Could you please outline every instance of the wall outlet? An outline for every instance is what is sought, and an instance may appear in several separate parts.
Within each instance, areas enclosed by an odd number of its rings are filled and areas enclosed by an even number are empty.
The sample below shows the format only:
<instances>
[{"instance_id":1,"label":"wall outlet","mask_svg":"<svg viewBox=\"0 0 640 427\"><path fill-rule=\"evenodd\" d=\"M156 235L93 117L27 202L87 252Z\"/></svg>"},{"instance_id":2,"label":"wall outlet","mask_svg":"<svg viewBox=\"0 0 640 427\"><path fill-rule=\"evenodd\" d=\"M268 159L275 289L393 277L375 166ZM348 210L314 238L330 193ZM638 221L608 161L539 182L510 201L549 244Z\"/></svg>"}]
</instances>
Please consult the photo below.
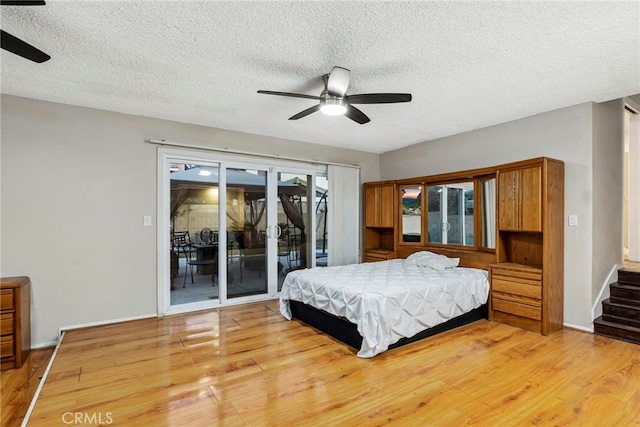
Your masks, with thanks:
<instances>
[{"instance_id":1,"label":"wall outlet","mask_svg":"<svg viewBox=\"0 0 640 427\"><path fill-rule=\"evenodd\" d=\"M568 215L568 225L571 226L577 226L578 224L578 219L577 215L573 214L569 214L571 215Z\"/></svg>"}]
</instances>

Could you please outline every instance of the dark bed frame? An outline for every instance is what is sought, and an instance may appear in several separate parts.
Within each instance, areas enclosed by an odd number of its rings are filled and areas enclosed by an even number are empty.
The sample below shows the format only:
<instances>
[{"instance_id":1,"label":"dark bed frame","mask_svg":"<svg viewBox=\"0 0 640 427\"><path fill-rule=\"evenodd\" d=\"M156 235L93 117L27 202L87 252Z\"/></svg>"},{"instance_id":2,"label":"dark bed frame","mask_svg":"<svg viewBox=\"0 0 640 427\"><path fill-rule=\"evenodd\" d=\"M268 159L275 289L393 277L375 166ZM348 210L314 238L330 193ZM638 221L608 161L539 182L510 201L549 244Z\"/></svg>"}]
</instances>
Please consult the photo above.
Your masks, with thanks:
<instances>
[{"instance_id":1,"label":"dark bed frame","mask_svg":"<svg viewBox=\"0 0 640 427\"><path fill-rule=\"evenodd\" d=\"M345 318L339 317L307 305L297 301L289 300L292 316L313 327L360 351L363 338L357 330L357 326L349 321ZM422 331L411 337L402 338L388 347L389 350L468 324L478 320L488 318L488 305L485 304L469 312L428 329Z\"/></svg>"},{"instance_id":2,"label":"dark bed frame","mask_svg":"<svg viewBox=\"0 0 640 427\"><path fill-rule=\"evenodd\" d=\"M292 316L313 327L358 350L361 348L363 337L357 332L357 326L345 318L336 316L297 301L289 300ZM399 246L398 251L398 258L406 258L412 253L423 250L428 250L451 257L460 259L460 266L483 269L487 270L489 265L495 261L495 254L488 252L414 246ZM398 341L390 345L388 349L393 349L443 332L483 319L488 319L488 303L462 315L423 331L411 337L402 338Z\"/></svg>"}]
</instances>

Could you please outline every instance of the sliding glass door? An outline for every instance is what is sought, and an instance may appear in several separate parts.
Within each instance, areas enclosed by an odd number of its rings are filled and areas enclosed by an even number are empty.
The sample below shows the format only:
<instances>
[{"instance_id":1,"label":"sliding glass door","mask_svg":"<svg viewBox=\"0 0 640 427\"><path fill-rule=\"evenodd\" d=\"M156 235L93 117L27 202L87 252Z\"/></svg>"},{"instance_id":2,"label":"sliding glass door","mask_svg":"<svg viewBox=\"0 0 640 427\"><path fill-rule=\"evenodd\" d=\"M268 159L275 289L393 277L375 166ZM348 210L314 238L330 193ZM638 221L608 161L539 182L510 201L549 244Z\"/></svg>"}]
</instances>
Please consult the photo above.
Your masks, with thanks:
<instances>
[{"instance_id":1,"label":"sliding glass door","mask_svg":"<svg viewBox=\"0 0 640 427\"><path fill-rule=\"evenodd\" d=\"M159 268L163 284L159 290L159 305L164 313L187 311L276 297L287 274L292 270L316 266L316 243L319 235L322 249L320 265L326 258L326 189L316 186L316 174L323 175L326 169L315 165L265 165L263 159L255 159L251 162L212 153L195 154L174 150L164 150L159 157L160 177L163 184L160 190L159 224L161 228L159 248L168 247L168 251L158 250ZM323 222L318 222L318 211ZM317 232L318 223L321 227L321 233Z\"/></svg>"}]
</instances>

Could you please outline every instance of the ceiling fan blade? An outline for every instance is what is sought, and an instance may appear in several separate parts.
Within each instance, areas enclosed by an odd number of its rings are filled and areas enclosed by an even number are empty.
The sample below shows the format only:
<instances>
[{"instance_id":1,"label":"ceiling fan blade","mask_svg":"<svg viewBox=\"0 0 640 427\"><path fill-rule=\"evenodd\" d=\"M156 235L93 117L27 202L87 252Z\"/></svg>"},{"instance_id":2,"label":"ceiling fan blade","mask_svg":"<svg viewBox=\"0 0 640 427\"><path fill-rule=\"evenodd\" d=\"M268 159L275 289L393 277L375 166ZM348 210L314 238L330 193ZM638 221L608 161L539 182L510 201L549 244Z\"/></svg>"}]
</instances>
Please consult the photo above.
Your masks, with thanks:
<instances>
[{"instance_id":1,"label":"ceiling fan blade","mask_svg":"<svg viewBox=\"0 0 640 427\"><path fill-rule=\"evenodd\" d=\"M322 99L318 96L314 96L310 95L293 93L283 92L270 91L264 90L258 90L257 93L264 94L276 95L281 96L293 97L309 99L319 100Z\"/></svg>"},{"instance_id":2,"label":"ceiling fan blade","mask_svg":"<svg viewBox=\"0 0 640 427\"><path fill-rule=\"evenodd\" d=\"M311 107L289 118L289 120L297 120L313 113L319 110L320 108L320 104Z\"/></svg>"},{"instance_id":3,"label":"ceiling fan blade","mask_svg":"<svg viewBox=\"0 0 640 427\"><path fill-rule=\"evenodd\" d=\"M42 63L52 58L47 54L27 43L4 31L0 30L0 44L1 48L37 63Z\"/></svg>"},{"instance_id":4,"label":"ceiling fan blade","mask_svg":"<svg viewBox=\"0 0 640 427\"><path fill-rule=\"evenodd\" d=\"M331 71L328 78L327 83L327 93L332 96L339 97L344 97L348 88L349 84L350 76L350 70L340 67L334 66Z\"/></svg>"},{"instance_id":5,"label":"ceiling fan blade","mask_svg":"<svg viewBox=\"0 0 640 427\"><path fill-rule=\"evenodd\" d=\"M352 120L360 124L364 124L370 121L370 119L361 111L355 107L351 106L353 105L348 105L346 111L344 115L351 119Z\"/></svg>"},{"instance_id":6,"label":"ceiling fan blade","mask_svg":"<svg viewBox=\"0 0 640 427\"><path fill-rule=\"evenodd\" d=\"M378 93L376 94L363 94L349 95L345 97L346 101L352 104L369 104L392 103L409 102L413 99L411 94L395 93Z\"/></svg>"},{"instance_id":7,"label":"ceiling fan blade","mask_svg":"<svg viewBox=\"0 0 640 427\"><path fill-rule=\"evenodd\" d=\"M42 6L46 4L44 0L27 0L23 1L17 0L0 0L0 5L3 6Z\"/></svg>"}]
</instances>

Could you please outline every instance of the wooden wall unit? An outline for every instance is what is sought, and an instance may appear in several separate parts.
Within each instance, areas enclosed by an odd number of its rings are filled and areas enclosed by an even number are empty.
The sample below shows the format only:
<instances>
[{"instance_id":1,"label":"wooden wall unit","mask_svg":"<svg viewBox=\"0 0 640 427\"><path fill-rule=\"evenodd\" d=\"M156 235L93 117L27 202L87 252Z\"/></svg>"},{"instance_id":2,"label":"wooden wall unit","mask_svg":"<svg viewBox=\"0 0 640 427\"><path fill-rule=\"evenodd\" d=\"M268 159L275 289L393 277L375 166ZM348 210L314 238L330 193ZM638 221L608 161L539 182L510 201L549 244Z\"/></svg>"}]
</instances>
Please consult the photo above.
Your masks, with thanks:
<instances>
[{"instance_id":1,"label":"wooden wall unit","mask_svg":"<svg viewBox=\"0 0 640 427\"><path fill-rule=\"evenodd\" d=\"M460 258L460 265L488 270L492 287L489 302L489 320L506 323L546 335L563 328L564 257L564 165L561 161L541 157L524 161L475 170L392 181L365 183L364 188L364 257L365 261L379 261L398 257L405 258L415 252L425 250ZM496 235L495 250L482 246L477 237L473 247L429 243L424 223L419 241L406 242L402 240L402 210L401 189L420 185L424 193L430 183L454 183L464 179L478 182L496 175ZM480 198L477 193L473 195L475 208L479 213ZM478 214L475 219L475 230L481 229L482 222ZM429 217L423 199L422 221Z\"/></svg>"},{"instance_id":2,"label":"wooden wall unit","mask_svg":"<svg viewBox=\"0 0 640 427\"><path fill-rule=\"evenodd\" d=\"M548 158L538 158L530 160L499 166L497 171L498 185L498 223L496 253L497 263L490 266L491 291L489 319L510 324L546 335L563 328L564 213L564 163Z\"/></svg>"},{"instance_id":3,"label":"wooden wall unit","mask_svg":"<svg viewBox=\"0 0 640 427\"><path fill-rule=\"evenodd\" d=\"M25 362L29 352L31 343L30 332L30 280L27 276L4 278L0 279L0 370L19 368Z\"/></svg>"},{"instance_id":4,"label":"wooden wall unit","mask_svg":"<svg viewBox=\"0 0 640 427\"><path fill-rule=\"evenodd\" d=\"M363 239L364 247L364 262L375 262L395 258L396 228L395 209L395 183L392 181L385 181L381 182L372 182L364 184L364 233Z\"/></svg>"}]
</instances>

